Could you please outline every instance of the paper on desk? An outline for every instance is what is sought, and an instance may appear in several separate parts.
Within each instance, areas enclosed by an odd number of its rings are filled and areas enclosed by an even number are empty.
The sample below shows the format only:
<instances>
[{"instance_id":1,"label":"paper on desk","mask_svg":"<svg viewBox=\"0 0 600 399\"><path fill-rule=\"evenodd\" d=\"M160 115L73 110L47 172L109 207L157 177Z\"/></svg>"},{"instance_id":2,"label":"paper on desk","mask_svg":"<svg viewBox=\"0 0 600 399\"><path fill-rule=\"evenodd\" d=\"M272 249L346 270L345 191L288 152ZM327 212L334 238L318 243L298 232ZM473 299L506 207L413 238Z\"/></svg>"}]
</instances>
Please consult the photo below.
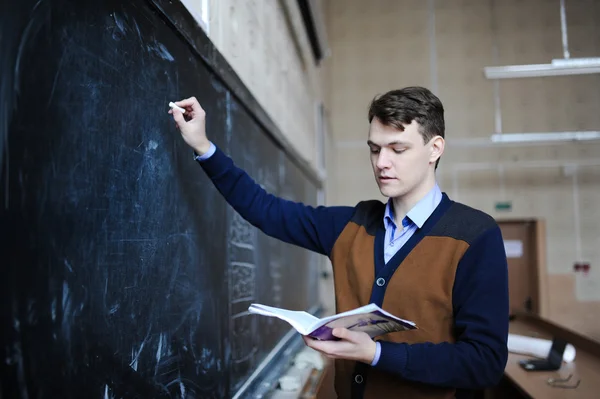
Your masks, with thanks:
<instances>
[{"instance_id":1,"label":"paper on desk","mask_svg":"<svg viewBox=\"0 0 600 399\"><path fill-rule=\"evenodd\" d=\"M534 356L545 359L550 351L552 344L551 340L536 338L514 334L509 334L507 344L509 352ZM567 343L563 356L563 360L568 363L572 362L575 358L576 351L573 345Z\"/></svg>"}]
</instances>

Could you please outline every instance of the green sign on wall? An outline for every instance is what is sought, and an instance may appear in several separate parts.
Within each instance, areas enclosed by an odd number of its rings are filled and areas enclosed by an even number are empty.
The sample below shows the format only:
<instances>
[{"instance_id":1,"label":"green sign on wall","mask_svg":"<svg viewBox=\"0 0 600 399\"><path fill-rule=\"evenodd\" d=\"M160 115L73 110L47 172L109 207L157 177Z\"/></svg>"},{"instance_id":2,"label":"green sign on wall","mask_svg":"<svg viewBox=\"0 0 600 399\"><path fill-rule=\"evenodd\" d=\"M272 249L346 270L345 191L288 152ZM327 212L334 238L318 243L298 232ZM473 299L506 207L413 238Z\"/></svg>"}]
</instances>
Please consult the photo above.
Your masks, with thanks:
<instances>
[{"instance_id":1,"label":"green sign on wall","mask_svg":"<svg viewBox=\"0 0 600 399\"><path fill-rule=\"evenodd\" d=\"M510 201L499 201L495 203L495 210L498 211L511 211L512 209L512 202Z\"/></svg>"}]
</instances>

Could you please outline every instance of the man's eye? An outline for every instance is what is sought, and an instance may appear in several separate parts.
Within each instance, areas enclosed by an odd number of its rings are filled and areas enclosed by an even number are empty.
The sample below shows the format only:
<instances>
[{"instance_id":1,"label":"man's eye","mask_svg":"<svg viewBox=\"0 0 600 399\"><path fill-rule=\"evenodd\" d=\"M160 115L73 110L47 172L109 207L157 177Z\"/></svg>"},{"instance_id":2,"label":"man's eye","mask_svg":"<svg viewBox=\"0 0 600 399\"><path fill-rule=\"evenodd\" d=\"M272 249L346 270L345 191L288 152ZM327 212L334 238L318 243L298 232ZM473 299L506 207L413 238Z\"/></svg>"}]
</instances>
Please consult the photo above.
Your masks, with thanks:
<instances>
[{"instance_id":1,"label":"man's eye","mask_svg":"<svg viewBox=\"0 0 600 399\"><path fill-rule=\"evenodd\" d=\"M406 149L394 149L394 152L397 154L403 153L405 150Z\"/></svg>"},{"instance_id":2,"label":"man's eye","mask_svg":"<svg viewBox=\"0 0 600 399\"><path fill-rule=\"evenodd\" d=\"M373 154L375 154L379 153L380 150L378 149L370 148L370 152Z\"/></svg>"}]
</instances>

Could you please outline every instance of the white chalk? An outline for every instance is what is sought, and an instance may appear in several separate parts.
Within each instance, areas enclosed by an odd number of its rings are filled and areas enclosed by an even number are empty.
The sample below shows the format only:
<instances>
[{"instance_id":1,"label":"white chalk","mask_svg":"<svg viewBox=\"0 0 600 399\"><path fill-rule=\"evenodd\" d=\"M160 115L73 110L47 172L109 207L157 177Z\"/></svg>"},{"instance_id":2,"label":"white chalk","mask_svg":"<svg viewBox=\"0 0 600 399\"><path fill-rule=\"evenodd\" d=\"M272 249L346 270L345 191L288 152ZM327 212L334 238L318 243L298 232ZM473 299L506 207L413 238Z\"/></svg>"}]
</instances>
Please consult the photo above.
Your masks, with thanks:
<instances>
[{"instance_id":1,"label":"white chalk","mask_svg":"<svg viewBox=\"0 0 600 399\"><path fill-rule=\"evenodd\" d=\"M187 112L182 108L178 106L172 102L170 102L169 105L171 108L175 109L175 108L182 112L183 113Z\"/></svg>"}]
</instances>

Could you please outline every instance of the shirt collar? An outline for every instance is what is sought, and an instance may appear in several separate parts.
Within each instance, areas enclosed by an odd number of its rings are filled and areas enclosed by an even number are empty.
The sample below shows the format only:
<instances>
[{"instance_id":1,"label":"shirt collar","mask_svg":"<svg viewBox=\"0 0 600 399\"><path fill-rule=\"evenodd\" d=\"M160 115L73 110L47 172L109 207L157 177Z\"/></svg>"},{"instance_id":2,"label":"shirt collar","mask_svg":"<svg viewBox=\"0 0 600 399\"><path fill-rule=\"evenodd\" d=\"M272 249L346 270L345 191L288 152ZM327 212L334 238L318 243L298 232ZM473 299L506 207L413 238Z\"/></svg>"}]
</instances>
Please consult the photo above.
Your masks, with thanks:
<instances>
[{"instance_id":1,"label":"shirt collar","mask_svg":"<svg viewBox=\"0 0 600 399\"><path fill-rule=\"evenodd\" d=\"M439 204L442 198L442 194L437 182L434 187L408 212L406 216L410 221L418 226L418 228L421 228L434 211ZM393 225L395 226L392 200L390 197L386 205L384 216L384 225L386 229Z\"/></svg>"}]
</instances>

